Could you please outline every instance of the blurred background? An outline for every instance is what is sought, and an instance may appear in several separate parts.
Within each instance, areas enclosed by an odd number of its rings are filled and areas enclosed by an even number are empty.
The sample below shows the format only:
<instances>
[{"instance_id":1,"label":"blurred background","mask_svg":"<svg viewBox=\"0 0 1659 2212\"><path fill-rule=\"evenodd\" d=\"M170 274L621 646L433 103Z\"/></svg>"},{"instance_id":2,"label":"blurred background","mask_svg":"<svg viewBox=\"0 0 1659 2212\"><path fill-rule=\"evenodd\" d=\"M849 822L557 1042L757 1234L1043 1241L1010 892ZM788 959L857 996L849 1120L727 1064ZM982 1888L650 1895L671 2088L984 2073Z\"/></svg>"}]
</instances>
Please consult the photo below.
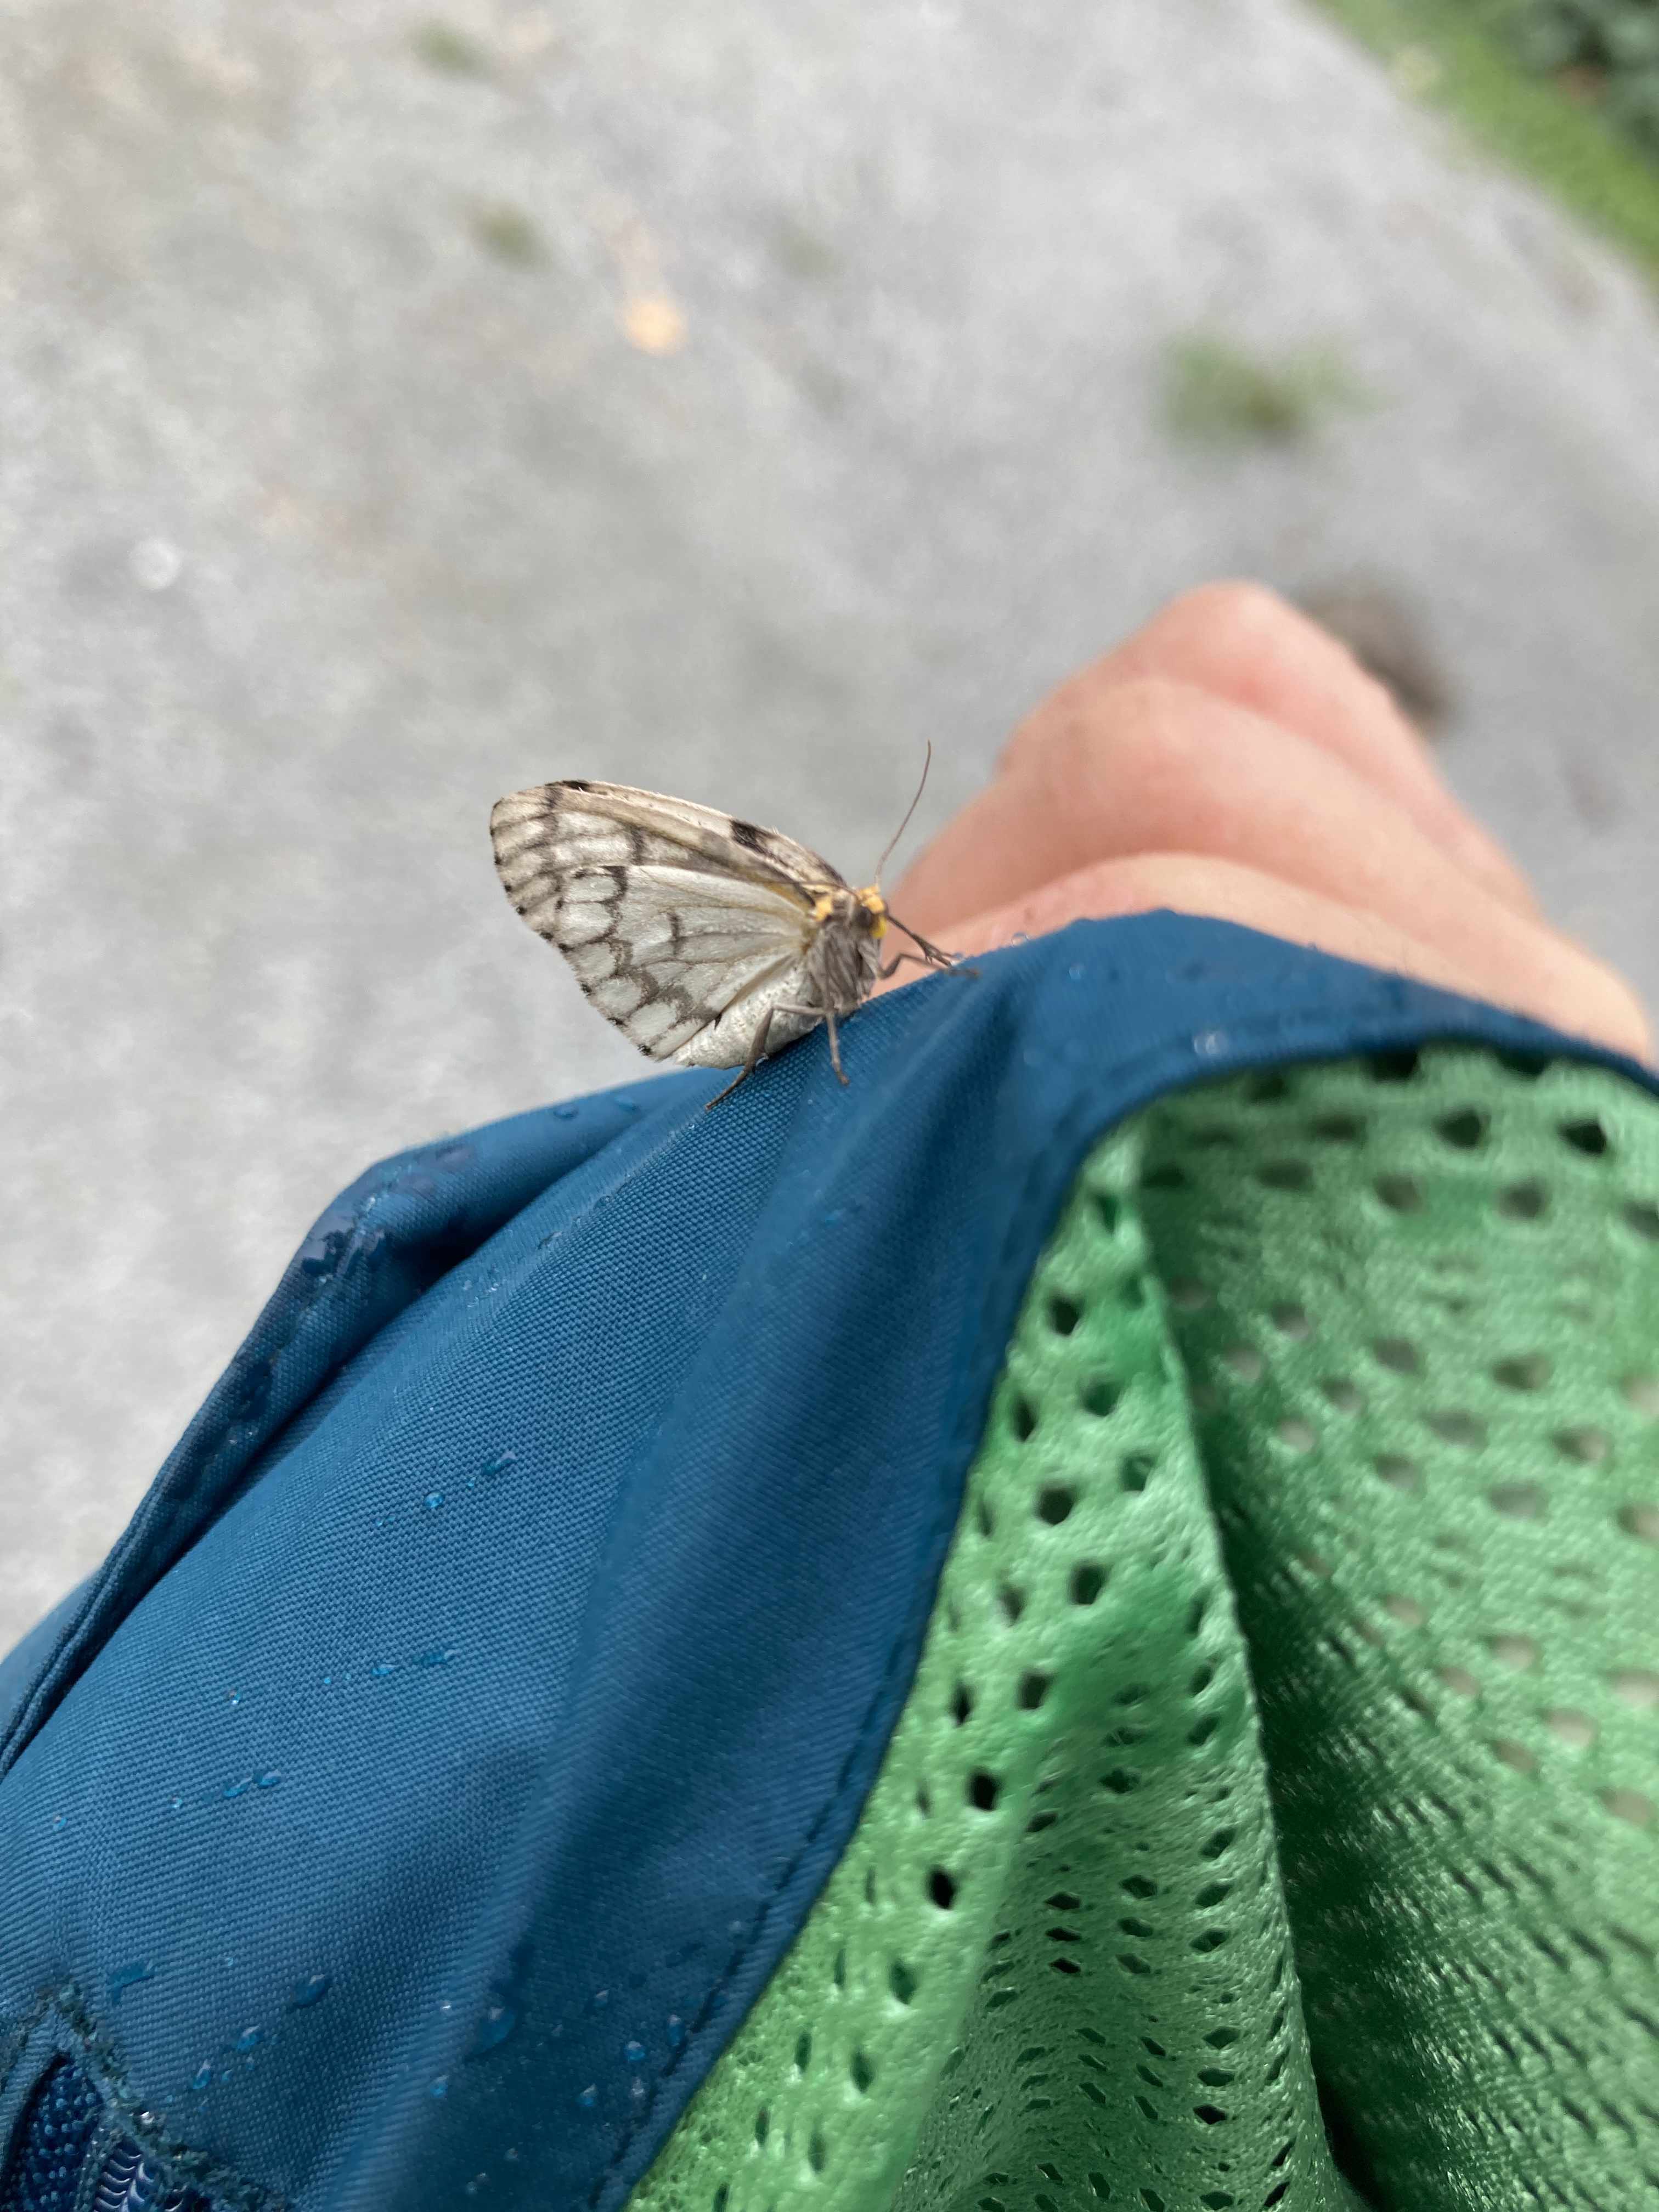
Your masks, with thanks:
<instances>
[{"instance_id":1,"label":"blurred background","mask_svg":"<svg viewBox=\"0 0 1659 2212\"><path fill-rule=\"evenodd\" d=\"M314 1214L377 1154L641 1070L497 890L484 825L499 793L556 775L658 786L782 826L852 872L869 866L935 747L920 836L980 785L1010 724L1050 685L1190 583L1250 573L1324 609L1391 672L1438 742L1451 780L1532 869L1554 915L1659 994L1659 321L1636 223L1620 246L1578 226L1541 167L1527 174L1481 151L1459 52L1393 0L1124 0L1085 11L949 0L11 0L0 21L0 1125L10 1197L0 1251L0 1646L98 1560ZM1539 97L1595 108L1611 66L1567 42L1545 54Z\"/></svg>"}]
</instances>

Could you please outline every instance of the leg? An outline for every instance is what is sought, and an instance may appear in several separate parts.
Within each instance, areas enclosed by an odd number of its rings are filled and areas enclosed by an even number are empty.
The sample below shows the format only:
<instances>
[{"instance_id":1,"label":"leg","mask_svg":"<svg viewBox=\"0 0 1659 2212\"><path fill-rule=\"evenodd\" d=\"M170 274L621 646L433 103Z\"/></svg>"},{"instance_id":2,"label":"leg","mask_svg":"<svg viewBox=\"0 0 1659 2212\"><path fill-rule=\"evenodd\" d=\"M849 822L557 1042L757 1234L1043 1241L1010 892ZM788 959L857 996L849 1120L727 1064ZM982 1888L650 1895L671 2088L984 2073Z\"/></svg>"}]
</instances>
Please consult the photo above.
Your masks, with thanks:
<instances>
[{"instance_id":1,"label":"leg","mask_svg":"<svg viewBox=\"0 0 1659 2212\"><path fill-rule=\"evenodd\" d=\"M832 1063L838 1077L844 1085L848 1080L840 1065L834 1017L821 1007L781 1001L769 1007L761 1018L743 1066L735 1078L705 1103L705 1111L721 1102L753 1073L765 1052L773 1016L781 1013L800 1013L827 1020L829 1024Z\"/></svg>"},{"instance_id":2,"label":"leg","mask_svg":"<svg viewBox=\"0 0 1659 2212\"><path fill-rule=\"evenodd\" d=\"M945 968L954 965L960 957L944 951L904 924L889 910L888 920L921 949L925 964ZM902 957L912 957L915 956L899 956Z\"/></svg>"},{"instance_id":3,"label":"leg","mask_svg":"<svg viewBox=\"0 0 1659 2212\"><path fill-rule=\"evenodd\" d=\"M832 1067L839 1082L845 1086L848 1080L844 1072L839 1054L837 1018L836 1010L827 1006L808 1006L783 1001L774 1011L807 1014L823 1021L827 1029ZM857 1009L842 1006L840 1011L843 1013Z\"/></svg>"},{"instance_id":4,"label":"leg","mask_svg":"<svg viewBox=\"0 0 1659 2212\"><path fill-rule=\"evenodd\" d=\"M928 970L938 964L919 953L904 952L896 954L891 961L878 968L878 978L884 981L889 978L904 964L914 964Z\"/></svg>"},{"instance_id":5,"label":"leg","mask_svg":"<svg viewBox=\"0 0 1659 2212\"><path fill-rule=\"evenodd\" d=\"M727 1097L751 1074L763 1054L773 1015L777 1007L767 1009L758 1023L744 1063L736 1077L720 1091L706 1102L704 1110L708 1110Z\"/></svg>"}]
</instances>

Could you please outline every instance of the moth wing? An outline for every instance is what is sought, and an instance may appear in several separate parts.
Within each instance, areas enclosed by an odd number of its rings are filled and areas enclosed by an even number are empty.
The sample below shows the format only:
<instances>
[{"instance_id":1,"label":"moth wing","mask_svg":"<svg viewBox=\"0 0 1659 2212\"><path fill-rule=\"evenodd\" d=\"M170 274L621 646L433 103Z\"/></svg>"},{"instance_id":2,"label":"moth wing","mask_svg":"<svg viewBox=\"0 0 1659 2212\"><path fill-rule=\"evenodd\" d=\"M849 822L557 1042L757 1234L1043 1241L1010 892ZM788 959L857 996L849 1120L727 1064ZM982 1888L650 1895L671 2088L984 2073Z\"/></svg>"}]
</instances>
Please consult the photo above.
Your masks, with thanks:
<instances>
[{"instance_id":1,"label":"moth wing","mask_svg":"<svg viewBox=\"0 0 1659 2212\"><path fill-rule=\"evenodd\" d=\"M567 780L527 788L499 801L491 815L491 831L498 872L516 906L520 891L537 874L619 865L696 866L719 874L769 884L810 907L817 890L841 885L843 879L822 857L782 834L687 801L626 786Z\"/></svg>"},{"instance_id":2,"label":"moth wing","mask_svg":"<svg viewBox=\"0 0 1659 2212\"><path fill-rule=\"evenodd\" d=\"M817 924L799 902L766 884L695 867L645 863L579 869L558 875L534 904L520 907L526 921L563 954L590 1002L643 1052L657 1059L672 1057L754 994L788 998L790 980L802 974L806 951ZM736 1064L715 1058L704 1064Z\"/></svg>"}]
</instances>

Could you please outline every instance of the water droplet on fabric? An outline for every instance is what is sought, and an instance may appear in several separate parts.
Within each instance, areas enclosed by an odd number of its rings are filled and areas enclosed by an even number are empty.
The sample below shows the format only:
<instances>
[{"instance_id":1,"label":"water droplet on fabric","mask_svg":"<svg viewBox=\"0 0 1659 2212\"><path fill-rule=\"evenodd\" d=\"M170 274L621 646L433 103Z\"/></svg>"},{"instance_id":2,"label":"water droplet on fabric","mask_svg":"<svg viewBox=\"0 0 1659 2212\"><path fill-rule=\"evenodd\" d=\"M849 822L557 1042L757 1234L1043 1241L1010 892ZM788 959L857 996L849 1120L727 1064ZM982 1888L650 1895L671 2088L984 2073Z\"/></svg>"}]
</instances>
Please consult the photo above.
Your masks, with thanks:
<instances>
[{"instance_id":1,"label":"water droplet on fabric","mask_svg":"<svg viewBox=\"0 0 1659 2212\"><path fill-rule=\"evenodd\" d=\"M1221 1054L1227 1048L1228 1039L1225 1032L1218 1030L1201 1031L1193 1037L1193 1050L1202 1057L1213 1057Z\"/></svg>"},{"instance_id":2,"label":"water droplet on fabric","mask_svg":"<svg viewBox=\"0 0 1659 2212\"><path fill-rule=\"evenodd\" d=\"M155 1970L153 1964L146 1960L131 1962L113 1971L109 1977L107 1987L111 2004L118 2004L128 1989L153 1980Z\"/></svg>"},{"instance_id":3,"label":"water droplet on fabric","mask_svg":"<svg viewBox=\"0 0 1659 2212\"><path fill-rule=\"evenodd\" d=\"M426 1651L420 1656L416 1662L420 1667L429 1669L447 1666L457 1656L457 1647L438 1647Z\"/></svg>"},{"instance_id":4,"label":"water droplet on fabric","mask_svg":"<svg viewBox=\"0 0 1659 2212\"><path fill-rule=\"evenodd\" d=\"M686 2040L687 2032L684 2022L679 2015L670 2015L666 2026L667 2039L672 2049L677 2050L682 2047Z\"/></svg>"},{"instance_id":5,"label":"water droplet on fabric","mask_svg":"<svg viewBox=\"0 0 1659 2212\"><path fill-rule=\"evenodd\" d=\"M598 2098L597 2085L591 2084L579 2094L576 2100L580 2107L586 2110L592 2110L597 2103Z\"/></svg>"},{"instance_id":6,"label":"water droplet on fabric","mask_svg":"<svg viewBox=\"0 0 1659 2212\"><path fill-rule=\"evenodd\" d=\"M237 2037L234 2047L239 2053L246 2054L256 2049L264 2039L264 2031L258 2025L251 2025L244 2029Z\"/></svg>"},{"instance_id":7,"label":"water droplet on fabric","mask_svg":"<svg viewBox=\"0 0 1659 2212\"><path fill-rule=\"evenodd\" d=\"M517 2026L518 2012L504 2001L492 2000L486 2008L467 2055L471 2058L479 2057L497 2048L507 2040Z\"/></svg>"},{"instance_id":8,"label":"water droplet on fabric","mask_svg":"<svg viewBox=\"0 0 1659 2212\"><path fill-rule=\"evenodd\" d=\"M481 1471L482 1478L486 1481L493 1481L508 1474L516 1464L517 1454L510 1449L506 1449L496 1455L485 1463Z\"/></svg>"},{"instance_id":9,"label":"water droplet on fabric","mask_svg":"<svg viewBox=\"0 0 1659 2212\"><path fill-rule=\"evenodd\" d=\"M1080 982L1085 979L1086 970L1083 963L1074 963L1069 965L1066 971L1068 980L1073 982Z\"/></svg>"},{"instance_id":10,"label":"water droplet on fabric","mask_svg":"<svg viewBox=\"0 0 1659 2212\"><path fill-rule=\"evenodd\" d=\"M268 1790L279 1785L283 1778L281 1771L277 1770L268 1770L258 1776L256 1787L263 1790Z\"/></svg>"},{"instance_id":11,"label":"water droplet on fabric","mask_svg":"<svg viewBox=\"0 0 1659 2212\"><path fill-rule=\"evenodd\" d=\"M62 1832L68 1824L68 1817L66 1814L59 1813L52 1819L51 1826L53 1833Z\"/></svg>"},{"instance_id":12,"label":"water droplet on fabric","mask_svg":"<svg viewBox=\"0 0 1659 2212\"><path fill-rule=\"evenodd\" d=\"M316 1973L295 1984L288 2002L290 2009L307 2008L319 2002L327 1993L331 1984L331 1976L322 1973Z\"/></svg>"},{"instance_id":13,"label":"water droplet on fabric","mask_svg":"<svg viewBox=\"0 0 1659 2212\"><path fill-rule=\"evenodd\" d=\"M378 1679L383 1679L391 1675L395 1670L392 1662L378 1662L371 1670L372 1675Z\"/></svg>"},{"instance_id":14,"label":"water droplet on fabric","mask_svg":"<svg viewBox=\"0 0 1659 2212\"><path fill-rule=\"evenodd\" d=\"M640 1109L638 1103L630 1097L623 1096L617 1096L612 1102L617 1110L629 1114L637 1113Z\"/></svg>"},{"instance_id":15,"label":"water droplet on fabric","mask_svg":"<svg viewBox=\"0 0 1659 2212\"><path fill-rule=\"evenodd\" d=\"M578 1109L574 1104L562 1103L556 1106L553 1110L556 1117L565 1120L570 1120L576 1117Z\"/></svg>"},{"instance_id":16,"label":"water droplet on fabric","mask_svg":"<svg viewBox=\"0 0 1659 2212\"><path fill-rule=\"evenodd\" d=\"M233 1800L240 1797L252 1785L253 1777L249 1775L223 1785L222 1795L225 1800Z\"/></svg>"},{"instance_id":17,"label":"water droplet on fabric","mask_svg":"<svg viewBox=\"0 0 1659 2212\"><path fill-rule=\"evenodd\" d=\"M202 2091L210 2087L214 2076L214 2070L211 2062L204 2062L197 2070L191 2080L191 2087L196 2091Z\"/></svg>"},{"instance_id":18,"label":"water droplet on fabric","mask_svg":"<svg viewBox=\"0 0 1659 2212\"><path fill-rule=\"evenodd\" d=\"M623 2054L626 2062L631 2066L637 2066L642 2063L647 2055L645 2046L635 2039L624 2045Z\"/></svg>"},{"instance_id":19,"label":"water droplet on fabric","mask_svg":"<svg viewBox=\"0 0 1659 2212\"><path fill-rule=\"evenodd\" d=\"M434 1491L426 1494L423 1501L425 1508L428 1512L434 1512L441 1509L445 1502L442 1492Z\"/></svg>"},{"instance_id":20,"label":"water droplet on fabric","mask_svg":"<svg viewBox=\"0 0 1659 2212\"><path fill-rule=\"evenodd\" d=\"M435 2099L441 2099L446 2097L448 2092L448 2079L447 2075L437 2076L428 2084L428 2095Z\"/></svg>"},{"instance_id":21,"label":"water droplet on fabric","mask_svg":"<svg viewBox=\"0 0 1659 2212\"><path fill-rule=\"evenodd\" d=\"M242 1692L234 1690L227 1692L226 1702L233 1708L239 1707L242 1701Z\"/></svg>"}]
</instances>

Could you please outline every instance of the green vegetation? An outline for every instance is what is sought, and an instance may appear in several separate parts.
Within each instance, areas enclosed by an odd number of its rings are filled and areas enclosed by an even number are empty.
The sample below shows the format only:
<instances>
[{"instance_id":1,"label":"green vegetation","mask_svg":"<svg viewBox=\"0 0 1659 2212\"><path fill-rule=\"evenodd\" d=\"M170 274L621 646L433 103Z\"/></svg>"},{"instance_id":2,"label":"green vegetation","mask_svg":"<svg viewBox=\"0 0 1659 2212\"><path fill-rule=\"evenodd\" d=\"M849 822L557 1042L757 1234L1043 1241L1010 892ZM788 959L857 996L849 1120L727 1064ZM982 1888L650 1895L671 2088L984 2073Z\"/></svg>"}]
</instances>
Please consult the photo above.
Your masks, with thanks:
<instances>
[{"instance_id":1,"label":"green vegetation","mask_svg":"<svg viewBox=\"0 0 1659 2212\"><path fill-rule=\"evenodd\" d=\"M1270 361L1218 334L1197 332L1176 340L1168 349L1164 399L1166 422L1172 435L1183 442L1215 446L1286 445L1304 440L1333 411L1364 405L1367 398L1330 346L1308 348Z\"/></svg>"},{"instance_id":2,"label":"green vegetation","mask_svg":"<svg viewBox=\"0 0 1659 2212\"><path fill-rule=\"evenodd\" d=\"M1559 77L1565 72L1579 97L1600 102L1608 118L1650 157L1659 161L1659 0L1510 0L1516 46L1525 66Z\"/></svg>"},{"instance_id":3,"label":"green vegetation","mask_svg":"<svg viewBox=\"0 0 1659 2212\"><path fill-rule=\"evenodd\" d=\"M1636 255L1652 274L1659 274L1659 143L1644 120L1659 90L1659 62L1639 59L1650 25L1659 30L1659 0L1322 0L1327 10L1390 62L1401 88L1447 110L1502 157L1532 175Z\"/></svg>"},{"instance_id":4,"label":"green vegetation","mask_svg":"<svg viewBox=\"0 0 1659 2212\"><path fill-rule=\"evenodd\" d=\"M434 19L419 27L412 34L411 42L416 57L436 72L454 76L483 76L489 72L489 58L479 44L455 27Z\"/></svg>"},{"instance_id":5,"label":"green vegetation","mask_svg":"<svg viewBox=\"0 0 1659 2212\"><path fill-rule=\"evenodd\" d=\"M521 268L536 266L545 258L542 238L532 220L524 211L505 202L475 208L471 217L471 230L477 243L493 257L510 265Z\"/></svg>"}]
</instances>

